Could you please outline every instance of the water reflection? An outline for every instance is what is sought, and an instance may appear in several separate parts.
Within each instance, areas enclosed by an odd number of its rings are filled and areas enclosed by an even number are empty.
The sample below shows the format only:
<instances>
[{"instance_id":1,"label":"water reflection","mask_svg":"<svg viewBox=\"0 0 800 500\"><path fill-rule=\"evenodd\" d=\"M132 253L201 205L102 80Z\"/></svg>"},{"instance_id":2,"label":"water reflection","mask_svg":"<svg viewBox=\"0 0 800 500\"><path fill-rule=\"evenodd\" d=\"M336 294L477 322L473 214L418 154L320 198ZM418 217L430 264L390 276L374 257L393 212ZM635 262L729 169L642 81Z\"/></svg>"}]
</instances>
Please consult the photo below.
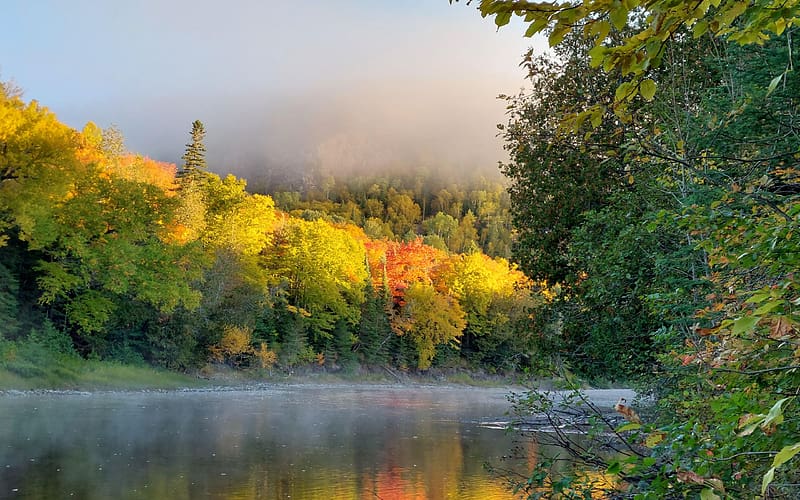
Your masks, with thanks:
<instances>
[{"instance_id":1,"label":"water reflection","mask_svg":"<svg viewBox=\"0 0 800 500\"><path fill-rule=\"evenodd\" d=\"M264 391L0 396L0 498L165 499L217 498L222 499L458 499L511 499L503 483L489 477L482 465L507 453L512 440L503 431L479 427L479 421L499 417L508 409L502 389L400 388L355 388L333 387L284 387Z\"/></svg>"}]
</instances>

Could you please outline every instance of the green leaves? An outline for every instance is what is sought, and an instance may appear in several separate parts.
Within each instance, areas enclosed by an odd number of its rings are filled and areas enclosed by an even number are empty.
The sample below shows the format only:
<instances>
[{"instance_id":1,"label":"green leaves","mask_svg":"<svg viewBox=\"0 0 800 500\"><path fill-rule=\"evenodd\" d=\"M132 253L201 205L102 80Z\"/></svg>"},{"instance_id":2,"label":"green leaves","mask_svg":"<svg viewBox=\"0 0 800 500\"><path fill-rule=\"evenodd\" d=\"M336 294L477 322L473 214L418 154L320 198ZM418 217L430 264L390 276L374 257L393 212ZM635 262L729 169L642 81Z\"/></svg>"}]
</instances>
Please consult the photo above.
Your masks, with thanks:
<instances>
[{"instance_id":1,"label":"green leaves","mask_svg":"<svg viewBox=\"0 0 800 500\"><path fill-rule=\"evenodd\" d=\"M772 463L773 468L777 468L790 460L796 455L800 452L800 441L791 445L788 445L782 448L775 456Z\"/></svg>"},{"instance_id":2,"label":"green leaves","mask_svg":"<svg viewBox=\"0 0 800 500\"><path fill-rule=\"evenodd\" d=\"M639 90L640 94L644 99L648 101L652 101L655 95L656 91L656 83L651 79L644 79L640 84Z\"/></svg>"},{"instance_id":3,"label":"green leaves","mask_svg":"<svg viewBox=\"0 0 800 500\"><path fill-rule=\"evenodd\" d=\"M768 487L773 480L777 468L790 460L800 452L800 442L799 442L783 447L775 456L773 460L772 466L762 478L761 493L763 495L765 494Z\"/></svg>"},{"instance_id":4,"label":"green leaves","mask_svg":"<svg viewBox=\"0 0 800 500\"><path fill-rule=\"evenodd\" d=\"M641 429L642 425L638 423L630 422L623 425L622 425L615 429L616 432L620 433L628 431L632 431Z\"/></svg>"},{"instance_id":5,"label":"green leaves","mask_svg":"<svg viewBox=\"0 0 800 500\"><path fill-rule=\"evenodd\" d=\"M751 315L746 316L734 320L733 325L731 331L732 335L736 336L751 332L754 329L760 318L757 316Z\"/></svg>"},{"instance_id":6,"label":"green leaves","mask_svg":"<svg viewBox=\"0 0 800 500\"><path fill-rule=\"evenodd\" d=\"M771 80L769 86L768 86L766 95L768 96L774 92L781 81L785 75L785 73L782 73L776 77Z\"/></svg>"},{"instance_id":7,"label":"green leaves","mask_svg":"<svg viewBox=\"0 0 800 500\"><path fill-rule=\"evenodd\" d=\"M483 17L494 16L497 27L508 24L512 16L520 16L527 25L526 36L550 30L549 43L551 47L564 43L566 33L575 25L585 24L585 37L594 38L597 45L604 43L612 27L619 33L624 33L613 46L613 50L598 50L592 54L592 67L602 67L609 72L616 70L625 75L631 75L631 79L620 84L635 82L643 77L651 70L660 66L662 54L659 46L683 30L690 30L695 39L709 32L717 36L726 36L741 44L764 43L769 32L779 35L789 27L798 23L800 7L794 2L789 6L773 4L772 0L759 0L752 2L741 0L707 0L701 3L666 0L644 2L640 0L603 0L577 3L559 2L521 2L514 0L481 0L478 7ZM645 21L630 28L628 21L630 12L641 8L649 13ZM648 83L639 93L646 100L652 100L655 94L655 87ZM629 94L627 90L618 93L617 103L623 102ZM619 109L618 116L624 118L628 112L623 104Z\"/></svg>"},{"instance_id":8,"label":"green leaves","mask_svg":"<svg viewBox=\"0 0 800 500\"><path fill-rule=\"evenodd\" d=\"M609 12L609 16L614 27L618 30L622 30L626 26L628 19L628 10L624 3L618 0L614 0L611 5Z\"/></svg>"}]
</instances>

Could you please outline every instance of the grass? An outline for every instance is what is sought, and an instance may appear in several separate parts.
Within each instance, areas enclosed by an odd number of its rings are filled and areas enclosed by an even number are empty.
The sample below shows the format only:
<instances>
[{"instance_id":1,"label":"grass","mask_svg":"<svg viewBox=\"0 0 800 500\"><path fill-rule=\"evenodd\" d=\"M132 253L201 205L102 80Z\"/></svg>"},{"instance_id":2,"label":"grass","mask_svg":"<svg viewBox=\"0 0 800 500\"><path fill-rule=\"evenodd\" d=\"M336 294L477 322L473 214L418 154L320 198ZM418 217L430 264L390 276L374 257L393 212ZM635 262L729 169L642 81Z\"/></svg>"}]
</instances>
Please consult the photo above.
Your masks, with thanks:
<instances>
[{"instance_id":1,"label":"grass","mask_svg":"<svg viewBox=\"0 0 800 500\"><path fill-rule=\"evenodd\" d=\"M0 347L0 390L25 390L44 389L67 390L130 390L153 389L173 389L206 386L208 382L191 376L147 366L129 365L107 361L87 360L74 356L53 353L37 345L6 343Z\"/></svg>"},{"instance_id":2,"label":"grass","mask_svg":"<svg viewBox=\"0 0 800 500\"><path fill-rule=\"evenodd\" d=\"M62 390L164 390L223 386L234 387L265 383L350 384L390 384L459 385L475 387L501 387L518 385L524 381L512 377L493 375L461 369L433 369L425 373L408 373L376 367L331 372L317 367L299 367L289 372L280 369L270 370L237 370L221 365L210 365L193 376L139 364L133 365L110 361L88 360L73 354L60 354L33 342L0 342L0 390L35 390L39 389Z\"/></svg>"}]
</instances>

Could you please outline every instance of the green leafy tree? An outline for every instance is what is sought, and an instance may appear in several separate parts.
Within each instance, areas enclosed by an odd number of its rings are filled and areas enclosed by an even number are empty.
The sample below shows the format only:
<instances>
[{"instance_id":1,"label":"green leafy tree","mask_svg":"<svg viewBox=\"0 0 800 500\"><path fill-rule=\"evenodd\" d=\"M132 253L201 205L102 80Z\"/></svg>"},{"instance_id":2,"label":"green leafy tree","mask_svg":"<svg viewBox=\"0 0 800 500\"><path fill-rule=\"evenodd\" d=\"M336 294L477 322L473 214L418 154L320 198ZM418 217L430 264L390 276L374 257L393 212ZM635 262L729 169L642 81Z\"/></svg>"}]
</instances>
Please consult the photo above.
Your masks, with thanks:
<instances>
[{"instance_id":1,"label":"green leafy tree","mask_svg":"<svg viewBox=\"0 0 800 500\"><path fill-rule=\"evenodd\" d=\"M395 235L404 235L410 231L414 230L416 224L420 221L421 215L421 208L411 197L405 194L395 193L390 193L386 209L387 217L387 221L391 226L392 230Z\"/></svg>"},{"instance_id":2,"label":"green leafy tree","mask_svg":"<svg viewBox=\"0 0 800 500\"><path fill-rule=\"evenodd\" d=\"M411 338L416 346L418 357L417 367L421 370L427 370L430 366L438 345L458 342L466 325L463 312L457 301L453 297L439 293L430 285L423 283L417 282L412 284L405 292L406 303L403 313L403 318L400 324L403 331Z\"/></svg>"},{"instance_id":3,"label":"green leafy tree","mask_svg":"<svg viewBox=\"0 0 800 500\"><path fill-rule=\"evenodd\" d=\"M698 497L703 498L791 498L797 495L797 406L797 314L790 305L797 297L795 268L798 215L797 136L790 125L797 115L794 34L798 8L793 4L723 2L718 4L650 3L637 13L638 4L603 3L543 4L485 0L480 8L503 25L514 15L527 16L531 33L548 29L552 45L570 44L570 32L577 24L594 44L586 54L595 67L623 72L610 75L616 89L607 105L576 98L558 121L565 138L590 121L596 131L581 138L592 143L615 118L603 119L612 108L625 128L615 147L621 160L621 186L605 197L601 206L583 213L570 231L566 254L576 272L565 303L573 307L555 319L584 317L584 328L596 341L608 342L615 316L621 329L661 327L652 334L652 346L659 346L659 411L651 422L627 424L616 432L634 432L626 458L599 466L629 484L621 494L638 498ZM550 480L551 489L563 488L571 480ZM628 329L628 341L648 341ZM658 66L667 59L679 64Z\"/></svg>"},{"instance_id":4,"label":"green leafy tree","mask_svg":"<svg viewBox=\"0 0 800 500\"><path fill-rule=\"evenodd\" d=\"M624 185L624 168L620 148L624 140L624 127L610 122L598 125L590 143L580 133L563 133L559 128L562 118L588 99L597 99L607 102L613 101L614 83L601 70L591 68L587 59L590 46L577 33L569 36L554 51L556 56L528 56L526 63L532 86L528 94L507 98L511 117L502 132L512 161L501 166L502 171L511 181L509 189L514 224L518 232L514 255L524 271L533 278L551 283L565 283L576 279L579 272L566 257L572 230L578 226L582 212L601 208L612 193Z\"/></svg>"},{"instance_id":5,"label":"green leafy tree","mask_svg":"<svg viewBox=\"0 0 800 500\"><path fill-rule=\"evenodd\" d=\"M379 293L372 287L371 283L367 283L365 295L366 299L362 307L362 312L358 332L358 341L356 349L364 363L368 365L382 365L389 361L389 343L395 335L391 328L387 311L390 303L390 299Z\"/></svg>"},{"instance_id":6,"label":"green leafy tree","mask_svg":"<svg viewBox=\"0 0 800 500\"><path fill-rule=\"evenodd\" d=\"M17 316L19 308L18 298L19 288L19 284L17 278L4 263L0 263L0 326L0 339L13 339L18 329L18 320Z\"/></svg>"},{"instance_id":7,"label":"green leafy tree","mask_svg":"<svg viewBox=\"0 0 800 500\"><path fill-rule=\"evenodd\" d=\"M190 285L200 269L192 264L197 247L170 244L167 227L172 217L173 200L166 192L152 184L128 180L105 168L99 130L87 125L86 136L60 124L50 112L34 103L26 105L17 97L2 95L0 127L3 142L2 165L5 180L0 187L7 238L13 237L37 258L31 270L26 271L25 283L34 282L39 294L39 303L54 317L64 319L60 327L65 328L88 349L98 345L115 311L125 302L138 301L164 313L183 305L194 308L200 296Z\"/></svg>"}]
</instances>

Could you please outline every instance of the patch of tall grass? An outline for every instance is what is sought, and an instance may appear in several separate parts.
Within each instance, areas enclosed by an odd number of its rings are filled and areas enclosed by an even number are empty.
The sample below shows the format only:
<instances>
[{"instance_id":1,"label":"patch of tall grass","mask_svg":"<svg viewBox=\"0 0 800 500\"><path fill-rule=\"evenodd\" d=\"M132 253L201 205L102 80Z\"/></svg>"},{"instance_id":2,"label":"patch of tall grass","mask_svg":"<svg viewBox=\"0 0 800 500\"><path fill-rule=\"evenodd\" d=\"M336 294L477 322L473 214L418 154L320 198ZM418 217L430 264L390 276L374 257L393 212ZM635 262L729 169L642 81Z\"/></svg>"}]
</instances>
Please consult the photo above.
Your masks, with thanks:
<instances>
[{"instance_id":1,"label":"patch of tall grass","mask_svg":"<svg viewBox=\"0 0 800 500\"><path fill-rule=\"evenodd\" d=\"M34 339L27 339L20 341L0 340L0 390L58 389L63 390L127 390L150 389L173 389L203 386L205 382L195 377L142 365L130 365L117 362L84 359L73 352L65 352L57 350Z\"/></svg>"}]
</instances>

